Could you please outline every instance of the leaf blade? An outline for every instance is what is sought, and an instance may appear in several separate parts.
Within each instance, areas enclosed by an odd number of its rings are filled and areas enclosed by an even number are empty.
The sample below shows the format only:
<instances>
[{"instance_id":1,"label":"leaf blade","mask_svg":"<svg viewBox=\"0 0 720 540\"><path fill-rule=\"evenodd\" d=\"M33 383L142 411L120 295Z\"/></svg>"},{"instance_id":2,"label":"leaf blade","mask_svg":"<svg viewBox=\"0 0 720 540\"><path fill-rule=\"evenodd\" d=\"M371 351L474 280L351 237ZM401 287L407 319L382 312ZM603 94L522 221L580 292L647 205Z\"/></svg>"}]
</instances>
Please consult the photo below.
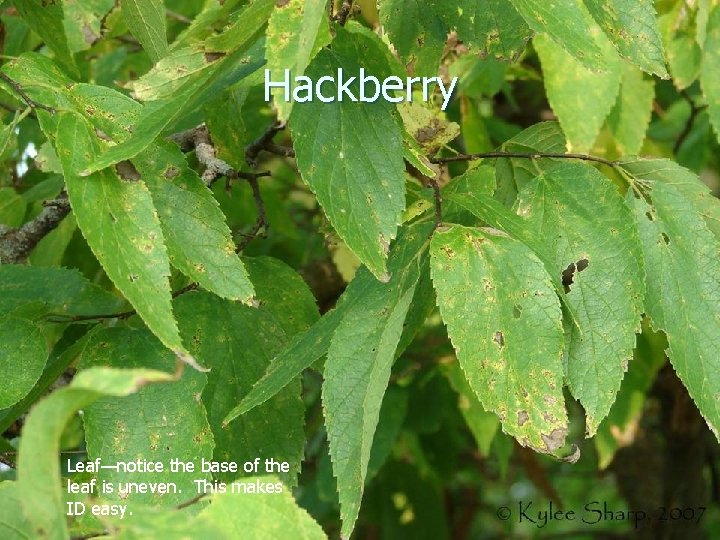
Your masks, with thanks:
<instances>
[{"instance_id":1,"label":"leaf blade","mask_svg":"<svg viewBox=\"0 0 720 540\"><path fill-rule=\"evenodd\" d=\"M588 436L594 435L600 422L608 413L621 384L635 345L635 334L639 330L644 294L644 268L637 255L641 250L632 215L615 187L600 173L590 166L572 163L563 163L545 171L519 195L517 212L544 245L544 252L551 255L554 275L562 274L565 296L578 324L567 324L567 377L571 392L586 410Z\"/></svg>"},{"instance_id":2,"label":"leaf blade","mask_svg":"<svg viewBox=\"0 0 720 540\"><path fill-rule=\"evenodd\" d=\"M383 287L374 287L367 291L347 312L333 334L325 364L322 397L324 415L327 429L334 475L337 481L341 509L342 535L349 538L357 520L370 458L373 440L384 395L389 381L391 367L403 333L405 320L423 269L427 261L426 249L429 227L413 227L399 237L395 245L390 267L394 277Z\"/></svg>"},{"instance_id":3,"label":"leaf blade","mask_svg":"<svg viewBox=\"0 0 720 540\"><path fill-rule=\"evenodd\" d=\"M27 395L41 375L48 356L48 348L40 328L29 320L12 317L0 317L0 365L4 378L3 386L0 390L0 409L4 409L13 405Z\"/></svg>"},{"instance_id":4,"label":"leaf blade","mask_svg":"<svg viewBox=\"0 0 720 540\"><path fill-rule=\"evenodd\" d=\"M298 166L304 180L314 192L334 228L360 260L379 278L386 278L386 258L390 243L395 237L405 202L403 153L401 129L387 102L355 103L346 101L329 103L313 102L295 104L290 122ZM374 43L359 34L343 34L343 39L336 40L337 46L332 50L325 49L316 56L306 72L312 80L341 69L349 73L359 72L361 63L367 67L384 65L384 60L378 56ZM337 86L328 83L328 92L338 94Z\"/></svg>"},{"instance_id":5,"label":"leaf blade","mask_svg":"<svg viewBox=\"0 0 720 540\"><path fill-rule=\"evenodd\" d=\"M168 46L166 32L166 11L163 2L136 0L122 0L120 6L125 21L132 35L137 38L154 64L168 53Z\"/></svg>"},{"instance_id":6,"label":"leaf blade","mask_svg":"<svg viewBox=\"0 0 720 540\"><path fill-rule=\"evenodd\" d=\"M657 75L662 78L668 78L662 41L657 22L656 13L652 0L589 0L584 3L593 17L613 43L621 55L646 72Z\"/></svg>"},{"instance_id":7,"label":"leaf blade","mask_svg":"<svg viewBox=\"0 0 720 540\"><path fill-rule=\"evenodd\" d=\"M149 192L144 184L138 181L122 180L111 170L100 171L88 178L79 177L79 170L88 155L95 155L99 145L91 129L83 119L72 113L60 114L55 143L58 155L63 165L69 199L79 226L97 258L111 279L162 343L179 355L188 354L181 341L170 303L171 297L168 278L170 271L162 230Z\"/></svg>"},{"instance_id":8,"label":"leaf blade","mask_svg":"<svg viewBox=\"0 0 720 540\"><path fill-rule=\"evenodd\" d=\"M482 232L478 229L452 225L448 230L435 232L431 244L431 271L441 313L465 376L485 409L498 415L505 432L515 437L519 443L545 453L554 453L564 445L567 429L567 417L561 388L563 372L561 360L563 342L560 305L541 262L521 243L508 237ZM479 298L485 299L480 308L474 301ZM533 363L526 362L530 355Z\"/></svg>"},{"instance_id":9,"label":"leaf blade","mask_svg":"<svg viewBox=\"0 0 720 540\"><path fill-rule=\"evenodd\" d=\"M720 383L715 375L720 367L717 352L720 342L720 241L713 235L692 203L675 186L659 182L651 182L649 192L652 206L644 199L635 197L629 193L627 197L636 219L646 265L647 280L646 310L654 327L666 333L669 346L668 355L674 368L715 436L720 439Z\"/></svg>"}]
</instances>

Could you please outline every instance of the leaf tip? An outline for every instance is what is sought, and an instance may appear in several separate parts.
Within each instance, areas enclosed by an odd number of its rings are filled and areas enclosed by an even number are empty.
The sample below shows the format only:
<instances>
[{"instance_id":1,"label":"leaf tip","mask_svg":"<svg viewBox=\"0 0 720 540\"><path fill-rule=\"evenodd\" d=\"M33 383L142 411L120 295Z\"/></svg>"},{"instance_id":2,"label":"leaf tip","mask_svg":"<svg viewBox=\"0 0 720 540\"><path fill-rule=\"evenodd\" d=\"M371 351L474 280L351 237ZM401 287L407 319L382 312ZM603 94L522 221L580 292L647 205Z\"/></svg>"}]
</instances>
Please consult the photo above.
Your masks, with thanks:
<instances>
[{"instance_id":1,"label":"leaf tip","mask_svg":"<svg viewBox=\"0 0 720 540\"><path fill-rule=\"evenodd\" d=\"M175 350L173 351L178 359L196 370L205 373L209 372L210 368L206 368L200 365L193 356L186 352L182 350Z\"/></svg>"}]
</instances>

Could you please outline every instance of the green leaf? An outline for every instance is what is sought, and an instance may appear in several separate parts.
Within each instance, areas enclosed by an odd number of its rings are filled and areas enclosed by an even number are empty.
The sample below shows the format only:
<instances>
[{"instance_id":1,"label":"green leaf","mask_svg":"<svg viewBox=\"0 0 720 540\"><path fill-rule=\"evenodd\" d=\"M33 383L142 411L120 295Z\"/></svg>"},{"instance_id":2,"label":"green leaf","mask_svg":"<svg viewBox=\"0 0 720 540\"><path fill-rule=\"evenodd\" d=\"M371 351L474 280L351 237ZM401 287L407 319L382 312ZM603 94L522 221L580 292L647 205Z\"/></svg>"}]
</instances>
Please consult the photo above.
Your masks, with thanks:
<instances>
[{"instance_id":1,"label":"green leaf","mask_svg":"<svg viewBox=\"0 0 720 540\"><path fill-rule=\"evenodd\" d=\"M458 205L451 198L458 194L470 193L480 196L492 197L496 189L495 169L487 165L480 165L469 169L463 174L454 178L442 191L443 201L443 211L444 219L450 222L454 222L455 214L459 212L465 212L465 207Z\"/></svg>"},{"instance_id":2,"label":"green leaf","mask_svg":"<svg viewBox=\"0 0 720 540\"><path fill-rule=\"evenodd\" d=\"M168 48L166 32L166 11L163 2L141 0L121 0L120 5L124 19L131 33L141 44L154 64L168 53Z\"/></svg>"},{"instance_id":3,"label":"green leaf","mask_svg":"<svg viewBox=\"0 0 720 540\"><path fill-rule=\"evenodd\" d=\"M257 282L258 298L260 305L260 312L265 313L284 333L287 339L294 335L307 330L319 319L319 313L313 293L299 274L285 263L280 260L268 257L256 257L244 259L252 280Z\"/></svg>"},{"instance_id":4,"label":"green leaf","mask_svg":"<svg viewBox=\"0 0 720 540\"><path fill-rule=\"evenodd\" d=\"M239 404L223 420L228 424L241 415L264 403L288 384L299 374L319 359L328 351L334 333L343 320L366 295L377 295L379 291L385 291L388 285L377 281L367 269L360 269L339 300L336 307L327 313L308 330L295 336L284 350L274 358L265 374ZM416 325L422 324L421 317L417 317ZM396 267L393 262L390 267Z\"/></svg>"},{"instance_id":5,"label":"green leaf","mask_svg":"<svg viewBox=\"0 0 720 540\"><path fill-rule=\"evenodd\" d=\"M18 493L17 482L8 482L0 482L0 537L12 540L30 540L34 539L31 523L24 515L22 509L22 503Z\"/></svg>"},{"instance_id":6,"label":"green leaf","mask_svg":"<svg viewBox=\"0 0 720 540\"><path fill-rule=\"evenodd\" d=\"M548 99L559 120L567 139L567 151L572 152L586 153L593 145L605 120L615 103L620 87L622 72L620 59L608 44L609 50L606 55L606 67L603 73L593 72L545 36L536 36L533 42L541 61Z\"/></svg>"},{"instance_id":7,"label":"green leaf","mask_svg":"<svg viewBox=\"0 0 720 540\"><path fill-rule=\"evenodd\" d=\"M114 540L142 540L150 536L157 540L175 540L179 538L211 538L215 540L231 540L245 537L249 534L254 538L290 538L302 540L319 540L327 538L319 525L295 501L289 489L275 476L242 477L241 482L247 485L261 484L281 489L272 493L246 492L213 494L202 500L210 503L196 514L185 510L174 510L135 506L131 516L126 515L123 519L109 518L108 529L112 530Z\"/></svg>"},{"instance_id":8,"label":"green leaf","mask_svg":"<svg viewBox=\"0 0 720 540\"><path fill-rule=\"evenodd\" d=\"M265 33L265 28L278 0L251 0L247 6L234 17L232 23L223 33L213 35L205 41L205 50L228 53L247 48L261 36Z\"/></svg>"},{"instance_id":9,"label":"green leaf","mask_svg":"<svg viewBox=\"0 0 720 540\"><path fill-rule=\"evenodd\" d=\"M497 413L505 432L515 437L519 443L545 453L555 453L564 445L567 434L567 419L562 391L563 368L561 362L563 343L560 306L549 277L539 259L524 245L496 231L455 226L434 233L431 245L431 268L441 314L468 382L486 410Z\"/></svg>"},{"instance_id":10,"label":"green leaf","mask_svg":"<svg viewBox=\"0 0 720 540\"><path fill-rule=\"evenodd\" d=\"M680 90L689 88L697 79L700 75L703 58L703 51L694 38L690 35L681 32L665 39L665 46L669 69L675 86Z\"/></svg>"},{"instance_id":11,"label":"green leaf","mask_svg":"<svg viewBox=\"0 0 720 540\"><path fill-rule=\"evenodd\" d=\"M78 410L85 408L104 395L125 396L136 392L143 386L150 383L171 380L173 375L151 370L119 370L104 368L95 368L78 373L69 386L56 391L35 406L25 422L19 450L17 491L25 513L31 520L33 531L32 538L68 538L68 533L65 519L66 509L63 498L58 457L60 438L66 425Z\"/></svg>"},{"instance_id":12,"label":"green leaf","mask_svg":"<svg viewBox=\"0 0 720 540\"><path fill-rule=\"evenodd\" d=\"M7 408L23 398L32 388L39 378L42 372L48 357L48 347L39 326L28 320L12 317L0 317L0 371L3 375L3 384L0 388L0 409Z\"/></svg>"},{"instance_id":13,"label":"green leaf","mask_svg":"<svg viewBox=\"0 0 720 540\"><path fill-rule=\"evenodd\" d=\"M145 104L129 138L121 143L111 147L93 160L88 160L82 174L88 175L122 161L131 159L144 150L160 135L192 110L204 104L205 100L217 93L217 84L222 88L228 83L224 79L229 76L233 83L256 71L262 62L261 58L262 50L258 47L248 51L246 46L218 59L213 55L206 56L202 53L193 53L197 61L206 62L213 60L206 69L195 69L191 75L181 78L181 84L171 83L177 76L164 79L157 85L168 84L160 89L153 87L153 92L162 92L166 99L158 99ZM168 56L165 60L171 64L174 56ZM187 56L187 51L182 50L178 54Z\"/></svg>"},{"instance_id":14,"label":"green leaf","mask_svg":"<svg viewBox=\"0 0 720 540\"><path fill-rule=\"evenodd\" d=\"M448 35L448 30L442 19L442 10L426 1L416 0L380 0L379 5L380 17L384 28L390 40L398 52L408 72L418 76L432 76L436 75Z\"/></svg>"},{"instance_id":15,"label":"green leaf","mask_svg":"<svg viewBox=\"0 0 720 540\"><path fill-rule=\"evenodd\" d=\"M84 0L80 2L66 0L62 2L64 13L64 27L69 49L74 53L87 50L102 38L102 33L108 29L102 26L111 11L115 6L115 0Z\"/></svg>"},{"instance_id":16,"label":"green leaf","mask_svg":"<svg viewBox=\"0 0 720 540\"><path fill-rule=\"evenodd\" d=\"M671 185L679 191L691 202L698 213L703 217L708 228L720 239L720 200L712 194L710 189L695 173L671 160L667 159L656 159L628 158L620 162L622 168L635 178L642 181L653 181Z\"/></svg>"},{"instance_id":17,"label":"green leaf","mask_svg":"<svg viewBox=\"0 0 720 540\"><path fill-rule=\"evenodd\" d=\"M279 2L273 11L268 24L267 35L266 57L268 62L267 67L270 71L272 81L283 79L285 70L289 68L291 77L298 77L303 75L317 49L316 44L322 24L327 24L326 9L327 0L290 0L284 3ZM285 122L290 115L293 103L277 97L283 93L282 89L275 88L271 91L275 97L274 105L278 112L278 119Z\"/></svg>"},{"instance_id":18,"label":"green leaf","mask_svg":"<svg viewBox=\"0 0 720 540\"><path fill-rule=\"evenodd\" d=\"M55 143L58 155L63 165L68 195L79 226L95 255L112 281L134 307L153 333L169 348L192 365L194 361L187 353L181 341L171 307L171 297L168 279L170 271L163 235L151 196L145 184L136 179L122 178L111 169L101 171L87 178L79 177L79 168L88 158L98 154L100 142L91 127L80 117L73 113L60 114Z\"/></svg>"},{"instance_id":19,"label":"green leaf","mask_svg":"<svg viewBox=\"0 0 720 540\"><path fill-rule=\"evenodd\" d=\"M322 529L305 510L299 507L288 489L284 486L282 491L277 493L220 494L213 497L210 503L198 516L196 521L218 529L225 535L221 538L233 539L246 537L249 533L255 538L291 538L299 540L322 540L327 538ZM244 479L247 483L279 484L276 476L263 476Z\"/></svg>"},{"instance_id":20,"label":"green leaf","mask_svg":"<svg viewBox=\"0 0 720 540\"><path fill-rule=\"evenodd\" d=\"M184 86L194 79L209 75L212 70L218 67L218 62L223 55L212 55L197 47L187 47L181 49L177 49L154 65L152 69L141 77L131 83L134 98L146 102L172 98L176 94L183 91Z\"/></svg>"},{"instance_id":21,"label":"green leaf","mask_svg":"<svg viewBox=\"0 0 720 540\"><path fill-rule=\"evenodd\" d=\"M40 377L33 387L23 398L10 408L0 411L0 432L4 432L16 420L25 414L32 405L46 394L51 387L63 374L67 369L78 357L91 335L101 327L93 326L78 325L67 329L53 347Z\"/></svg>"},{"instance_id":22,"label":"green leaf","mask_svg":"<svg viewBox=\"0 0 720 540\"><path fill-rule=\"evenodd\" d=\"M193 513L186 511L180 511L173 508L165 508L154 506L142 506L135 504L132 511L128 511L122 519L115 517L101 517L108 530L112 530L112 540L142 540L152 536L153 540L176 540L180 538L210 538L214 540L231 540L225 534L221 533L217 523L211 523L207 520L200 521ZM208 496L204 501L214 497Z\"/></svg>"},{"instance_id":23,"label":"green leaf","mask_svg":"<svg viewBox=\"0 0 720 540\"><path fill-rule=\"evenodd\" d=\"M720 342L720 241L713 235L691 201L675 186L659 182L647 182L644 187L652 201L652 206L643 198L634 197L629 191L627 199L634 213L640 235L647 276L646 312L652 322L654 328L665 332L669 342L668 356L677 373L716 437L720 438L720 381L716 376L720 366L720 358L717 354Z\"/></svg>"},{"instance_id":24,"label":"green leaf","mask_svg":"<svg viewBox=\"0 0 720 540\"><path fill-rule=\"evenodd\" d=\"M524 158L504 158L496 161L497 191L494 197L507 206L512 206L517 196L518 191L522 189L535 178L539 171L553 165L558 161L545 158L530 159ZM558 122L541 122L530 127L504 143L501 147L502 151L511 152L534 153L546 152L551 153L562 153L566 151L566 140Z\"/></svg>"},{"instance_id":25,"label":"green leaf","mask_svg":"<svg viewBox=\"0 0 720 540\"><path fill-rule=\"evenodd\" d=\"M194 371L187 371L178 381L161 385L150 385L129 397L105 397L84 408L83 419L89 460L99 458L109 463L139 459L167 464L172 459L177 458L184 462L212 459L213 439L204 408L196 398L205 385L205 375ZM171 372L175 369L176 359L148 330L119 327L105 329L94 334L84 349L79 362L81 369L93 367L148 369ZM126 482L173 482L177 487L178 493L141 493L123 494L118 491L103 496L110 500L122 500L132 504L139 503L172 506L185 501L197 490L193 480L201 479L210 480L210 474L183 475L171 472L168 467L161 472L143 472L131 473L103 468L95 474L99 481L107 481L117 485Z\"/></svg>"},{"instance_id":26,"label":"green leaf","mask_svg":"<svg viewBox=\"0 0 720 540\"><path fill-rule=\"evenodd\" d=\"M366 291L347 312L334 332L327 355L322 393L325 424L327 429L334 475L337 480L340 501L343 537L349 537L353 531L360 507L374 434L378 423L380 410L408 311L426 261L429 226L413 228L398 238L389 268L394 277L383 287L375 287Z\"/></svg>"},{"instance_id":27,"label":"green leaf","mask_svg":"<svg viewBox=\"0 0 720 540\"><path fill-rule=\"evenodd\" d=\"M73 74L78 71L65 33L63 3L58 1L48 2L40 2L36 0L14 0L13 4L28 26L39 35L44 42L54 51L59 62L69 69Z\"/></svg>"},{"instance_id":28,"label":"green leaf","mask_svg":"<svg viewBox=\"0 0 720 540\"><path fill-rule=\"evenodd\" d=\"M215 460L243 463L261 456L290 463L290 471L282 478L290 487L296 484L304 449L304 405L302 401L300 380L296 378L272 398L226 427L223 420L228 411L242 399L265 372L273 357L281 351L293 334L307 329L318 317L313 297L299 276L288 267L273 258L247 259L252 276L257 285L261 308L253 308L225 301L203 292L184 295L176 300L175 304L182 333L191 344L191 351L211 369L202 396L215 437ZM216 477L224 481L234 480L234 476L225 474Z\"/></svg>"},{"instance_id":29,"label":"green leaf","mask_svg":"<svg viewBox=\"0 0 720 540\"><path fill-rule=\"evenodd\" d=\"M657 23L655 7L652 0L588 0L585 4L593 17L609 37L621 55L628 59L644 71L664 78L668 78L660 32Z\"/></svg>"},{"instance_id":30,"label":"green leaf","mask_svg":"<svg viewBox=\"0 0 720 540\"><path fill-rule=\"evenodd\" d=\"M134 162L149 190L156 207L166 242L171 264L205 288L221 297L248 303L252 299L254 291L245 267L236 253L232 235L216 200L195 171L189 168L179 148L172 143L160 141L136 157Z\"/></svg>"},{"instance_id":31,"label":"green leaf","mask_svg":"<svg viewBox=\"0 0 720 540\"><path fill-rule=\"evenodd\" d=\"M382 468L391 455L394 444L402 430L408 407L408 389L395 385L390 385L384 394L378 422L373 439L365 482L369 484ZM416 287L416 293L420 290Z\"/></svg>"},{"instance_id":32,"label":"green leaf","mask_svg":"<svg viewBox=\"0 0 720 540\"><path fill-rule=\"evenodd\" d=\"M623 68L623 74L620 92L616 103L607 119L608 127L614 136L618 150L623 155L635 155L641 150L652 115L653 102L655 95L654 84L653 80L645 80L640 70L626 64Z\"/></svg>"},{"instance_id":33,"label":"green leaf","mask_svg":"<svg viewBox=\"0 0 720 540\"><path fill-rule=\"evenodd\" d=\"M480 455L485 457L489 456L491 446L497 433L500 424L497 415L484 409L467 381L459 364L455 362L447 370L446 374L451 385L458 395L458 408L466 422L468 427L474 438Z\"/></svg>"},{"instance_id":34,"label":"green leaf","mask_svg":"<svg viewBox=\"0 0 720 540\"><path fill-rule=\"evenodd\" d=\"M444 20L448 30L455 30L460 38L475 52L481 56L502 60L515 61L524 50L532 32L512 3L507 0L433 0L422 4L422 9L427 11L434 10Z\"/></svg>"},{"instance_id":35,"label":"green leaf","mask_svg":"<svg viewBox=\"0 0 720 540\"><path fill-rule=\"evenodd\" d=\"M710 13L713 7L713 0L700 0L698 3L695 24L696 22L696 41L701 48L704 47L707 35L707 29Z\"/></svg>"},{"instance_id":36,"label":"green leaf","mask_svg":"<svg viewBox=\"0 0 720 540\"><path fill-rule=\"evenodd\" d=\"M563 163L545 171L519 195L517 213L525 219L528 228L543 244L543 254L547 253L551 259L551 273L556 277L561 276L565 292L564 301L570 306L578 325L567 324L567 379L572 394L584 407L586 414L586 429L589 437L594 435L601 420L608 414L632 355L643 306L644 270L638 255L640 247L632 216L615 186L592 166L574 163Z\"/></svg>"},{"instance_id":37,"label":"green leaf","mask_svg":"<svg viewBox=\"0 0 720 540\"><path fill-rule=\"evenodd\" d=\"M720 74L720 6L715 6L709 16L700 77L702 89L706 100L708 104L708 110L711 123L718 138L720 141L720 77L717 75Z\"/></svg>"},{"instance_id":38,"label":"green leaf","mask_svg":"<svg viewBox=\"0 0 720 540\"><path fill-rule=\"evenodd\" d=\"M71 317L104 313L114 313L122 307L122 301L105 290L92 283L76 270L61 268L44 268L21 265L0 265L0 315L10 314L33 319L43 317L49 314Z\"/></svg>"},{"instance_id":39,"label":"green leaf","mask_svg":"<svg viewBox=\"0 0 720 540\"><path fill-rule=\"evenodd\" d=\"M534 32L547 35L587 70L604 70L610 67L608 63L614 62L612 56L608 57L608 51L605 46L606 38L602 35L592 17L582 2L578 0L561 0L550 3L545 0L509 0Z\"/></svg>"},{"instance_id":40,"label":"green leaf","mask_svg":"<svg viewBox=\"0 0 720 540\"><path fill-rule=\"evenodd\" d=\"M169 141L159 141L133 159L133 163L150 192L160 220L171 264L203 287L221 297L248 302L253 294L253 289L241 260L236 254L231 232L215 198L194 170L190 169L180 149ZM141 111L141 106L133 100L111 89L78 83L69 96L78 111L92 111L88 119L95 127L97 133L101 133L117 142L123 142L128 138Z\"/></svg>"},{"instance_id":41,"label":"green leaf","mask_svg":"<svg viewBox=\"0 0 720 540\"><path fill-rule=\"evenodd\" d=\"M0 226L5 225L9 227L18 227L23 224L27 208L27 204L25 200L14 188L6 187L0 188Z\"/></svg>"},{"instance_id":42,"label":"green leaf","mask_svg":"<svg viewBox=\"0 0 720 540\"><path fill-rule=\"evenodd\" d=\"M227 414L223 422L228 424L269 400L294 380L297 376L323 356L328 350L333 333L352 302L346 302L327 313L308 330L294 337L285 349L274 357L265 373L236 407ZM350 288L357 281L357 277L352 283L345 294L349 294ZM376 282L367 272L365 276ZM368 280L361 280L366 286ZM357 285L354 289L358 289L361 285Z\"/></svg>"},{"instance_id":43,"label":"green leaf","mask_svg":"<svg viewBox=\"0 0 720 540\"><path fill-rule=\"evenodd\" d=\"M402 135L401 129L389 103L382 100L371 103L358 103L346 100L341 102L324 103L317 101L295 104L290 122L298 166L304 180L312 189L334 228L349 247L376 277L387 280L386 259L390 243L395 237L405 205ZM340 29L331 49L325 49L316 56L306 72L313 81L341 69L348 73L358 73L361 65L376 74L386 64L384 58L376 48L375 43L361 34L350 34ZM337 85L328 83L325 87L328 94L337 94ZM359 91L356 84L350 88L355 93Z\"/></svg>"},{"instance_id":44,"label":"green leaf","mask_svg":"<svg viewBox=\"0 0 720 540\"><path fill-rule=\"evenodd\" d=\"M666 361L665 349L668 345L662 334L655 334L646 329L639 335L635 355L624 378L620 389L608 415L600 425L594 439L595 446L598 454L598 469L605 469L610 465L616 452L634 440L643 414L646 400L646 394L653 384L658 371L662 368Z\"/></svg>"}]
</instances>

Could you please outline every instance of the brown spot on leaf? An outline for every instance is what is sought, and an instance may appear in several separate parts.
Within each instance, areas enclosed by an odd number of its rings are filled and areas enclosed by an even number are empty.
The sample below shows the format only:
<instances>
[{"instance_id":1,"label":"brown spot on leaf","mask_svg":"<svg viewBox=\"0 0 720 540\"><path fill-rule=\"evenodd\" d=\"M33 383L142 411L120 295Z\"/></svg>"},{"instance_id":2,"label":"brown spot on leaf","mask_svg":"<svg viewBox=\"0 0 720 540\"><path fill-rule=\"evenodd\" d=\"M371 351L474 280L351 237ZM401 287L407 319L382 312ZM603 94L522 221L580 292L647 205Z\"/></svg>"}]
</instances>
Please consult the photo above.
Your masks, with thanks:
<instances>
[{"instance_id":1,"label":"brown spot on leaf","mask_svg":"<svg viewBox=\"0 0 720 540\"><path fill-rule=\"evenodd\" d=\"M98 137L99 138L104 141L112 141L111 137L104 132L98 128L95 128L95 132Z\"/></svg>"},{"instance_id":2,"label":"brown spot on leaf","mask_svg":"<svg viewBox=\"0 0 720 540\"><path fill-rule=\"evenodd\" d=\"M216 61L224 57L226 54L222 52L205 52L204 55L205 60L208 64Z\"/></svg>"},{"instance_id":3,"label":"brown spot on leaf","mask_svg":"<svg viewBox=\"0 0 720 540\"><path fill-rule=\"evenodd\" d=\"M277 8L281 8L286 6L289 4L290 0L277 0L276 5Z\"/></svg>"},{"instance_id":4,"label":"brown spot on leaf","mask_svg":"<svg viewBox=\"0 0 720 540\"><path fill-rule=\"evenodd\" d=\"M128 160L117 163L115 167L117 172L121 179L128 181L136 181L140 180L141 176L140 174L133 164Z\"/></svg>"},{"instance_id":5,"label":"brown spot on leaf","mask_svg":"<svg viewBox=\"0 0 720 540\"><path fill-rule=\"evenodd\" d=\"M529 417L528 412L523 410L518 412L518 426L521 427L528 421Z\"/></svg>"},{"instance_id":6,"label":"brown spot on leaf","mask_svg":"<svg viewBox=\"0 0 720 540\"><path fill-rule=\"evenodd\" d=\"M565 445L565 440L568 433L567 429L563 428L558 428L554 430L548 435L541 433L541 437L546 447L549 452L554 452Z\"/></svg>"},{"instance_id":7,"label":"brown spot on leaf","mask_svg":"<svg viewBox=\"0 0 720 540\"><path fill-rule=\"evenodd\" d=\"M85 22L82 29L83 37L86 42L91 45L100 39L99 35L95 33L91 26Z\"/></svg>"},{"instance_id":8,"label":"brown spot on leaf","mask_svg":"<svg viewBox=\"0 0 720 540\"><path fill-rule=\"evenodd\" d=\"M180 170L176 167L172 165L165 170L163 175L166 179L170 180L176 177L180 174Z\"/></svg>"},{"instance_id":9,"label":"brown spot on leaf","mask_svg":"<svg viewBox=\"0 0 720 540\"><path fill-rule=\"evenodd\" d=\"M493 337L493 341L500 347L504 347L505 342L503 333L500 331L496 331Z\"/></svg>"},{"instance_id":10,"label":"brown spot on leaf","mask_svg":"<svg viewBox=\"0 0 720 540\"><path fill-rule=\"evenodd\" d=\"M448 259L453 259L455 255L455 253L453 249L449 247L446 246L441 248L443 252L444 252Z\"/></svg>"}]
</instances>

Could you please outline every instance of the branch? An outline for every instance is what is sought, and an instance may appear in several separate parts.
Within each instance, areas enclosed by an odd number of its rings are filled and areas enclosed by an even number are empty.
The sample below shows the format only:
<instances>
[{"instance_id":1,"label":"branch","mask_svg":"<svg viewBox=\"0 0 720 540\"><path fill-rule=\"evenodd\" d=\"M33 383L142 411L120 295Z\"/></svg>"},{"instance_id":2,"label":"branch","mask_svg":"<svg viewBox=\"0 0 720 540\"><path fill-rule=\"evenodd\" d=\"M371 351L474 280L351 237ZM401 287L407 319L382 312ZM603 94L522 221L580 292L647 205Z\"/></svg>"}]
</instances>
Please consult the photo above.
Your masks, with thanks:
<instances>
[{"instance_id":1,"label":"branch","mask_svg":"<svg viewBox=\"0 0 720 540\"><path fill-rule=\"evenodd\" d=\"M7 264L22 263L42 239L59 225L62 220L68 215L71 209L66 193L62 192L56 199L44 203L45 207L38 216L18 229L0 225L0 262Z\"/></svg>"},{"instance_id":2,"label":"branch","mask_svg":"<svg viewBox=\"0 0 720 540\"><path fill-rule=\"evenodd\" d=\"M442 209L442 197L439 185L435 179L431 178L427 178L427 183L433 190L434 201L435 221L435 225L434 229L436 229L442 225L443 216Z\"/></svg>"},{"instance_id":3,"label":"branch","mask_svg":"<svg viewBox=\"0 0 720 540\"><path fill-rule=\"evenodd\" d=\"M259 187L258 178L270 176L269 171L257 172L246 172L238 171L224 161L216 157L216 151L212 143L208 130L204 124L195 128L176 134L170 137L186 151L194 147L198 161L206 167L201 179L210 187L220 176L224 176L229 180L238 178L246 180L250 185L258 212L258 217L250 232L243 234L244 239L235 247L238 254L263 230L263 235L266 236L269 225L266 214L265 205ZM246 152L246 159L249 154L253 162L260 150L277 146L270 142L275 133L285 126L275 123L257 140L249 146Z\"/></svg>"},{"instance_id":4,"label":"branch","mask_svg":"<svg viewBox=\"0 0 720 540\"><path fill-rule=\"evenodd\" d=\"M7 83L13 90L27 105L33 109L41 109L53 114L56 112L54 108L41 104L30 98L19 83L4 73L0 71L0 79Z\"/></svg>"},{"instance_id":5,"label":"branch","mask_svg":"<svg viewBox=\"0 0 720 540\"><path fill-rule=\"evenodd\" d=\"M333 20L343 27L345 25L352 12L353 6L353 0L344 0L341 6L335 15L334 14Z\"/></svg>"},{"instance_id":6,"label":"branch","mask_svg":"<svg viewBox=\"0 0 720 540\"><path fill-rule=\"evenodd\" d=\"M619 162L610 160L597 156L585 154L570 153L524 152L513 152L498 151L491 152L468 154L459 154L454 156L435 158L430 158L430 162L436 164L443 164L452 162L471 161L481 159L508 158L531 159L549 158L552 159L572 159L600 163L615 168L619 167Z\"/></svg>"},{"instance_id":7,"label":"branch","mask_svg":"<svg viewBox=\"0 0 720 540\"><path fill-rule=\"evenodd\" d=\"M65 323L91 321L96 321L114 319L122 320L127 319L137 314L137 310L132 310L128 311L109 314L85 315L66 316L62 315L49 315L48 322L57 323ZM198 284L194 282L172 293L172 298L176 298L190 291L197 290Z\"/></svg>"},{"instance_id":8,"label":"branch","mask_svg":"<svg viewBox=\"0 0 720 540\"><path fill-rule=\"evenodd\" d=\"M269 126L264 133L249 145L248 146L245 151L245 161L252 167L257 167L257 158L261 151L265 150L274 153L279 153L272 151L282 148L272 142L272 140L277 133L286 128L286 123L278 121ZM295 152L291 149L286 149L285 152L291 152L293 156ZM288 155L290 154L284 153L283 155Z\"/></svg>"},{"instance_id":9,"label":"branch","mask_svg":"<svg viewBox=\"0 0 720 540\"><path fill-rule=\"evenodd\" d=\"M433 231L442 225L443 214L442 209L442 203L443 201L441 192L437 179L426 176L410 163L406 161L405 164L406 171L420 182L423 186L432 188L433 192L435 217L435 226Z\"/></svg>"},{"instance_id":10,"label":"branch","mask_svg":"<svg viewBox=\"0 0 720 540\"><path fill-rule=\"evenodd\" d=\"M168 19L172 19L180 22L184 24L190 24L194 21L177 12L169 10L166 10L166 15Z\"/></svg>"},{"instance_id":11,"label":"branch","mask_svg":"<svg viewBox=\"0 0 720 540\"><path fill-rule=\"evenodd\" d=\"M682 90L680 93L683 98L690 104L690 114L683 130L678 137L673 147L673 154L677 154L691 132L698 116L703 110L707 108L707 105L698 106L686 90Z\"/></svg>"},{"instance_id":12,"label":"branch","mask_svg":"<svg viewBox=\"0 0 720 540\"><path fill-rule=\"evenodd\" d=\"M258 212L258 217L251 231L242 235L244 237L243 241L238 244L236 248L237 253L243 251L246 246L263 230L263 237L266 237L269 226L269 223L267 219L264 201L261 194L257 178L249 179L248 180L252 190L253 196Z\"/></svg>"},{"instance_id":13,"label":"branch","mask_svg":"<svg viewBox=\"0 0 720 540\"><path fill-rule=\"evenodd\" d=\"M195 148L197 159L205 168L201 178L207 186L211 186L219 178L223 176L229 179L235 179L256 180L262 177L270 176L269 171L250 173L236 170L226 162L216 157L216 150L211 139L206 125L200 126L174 134L169 138L179 145L182 151L187 152Z\"/></svg>"}]
</instances>

